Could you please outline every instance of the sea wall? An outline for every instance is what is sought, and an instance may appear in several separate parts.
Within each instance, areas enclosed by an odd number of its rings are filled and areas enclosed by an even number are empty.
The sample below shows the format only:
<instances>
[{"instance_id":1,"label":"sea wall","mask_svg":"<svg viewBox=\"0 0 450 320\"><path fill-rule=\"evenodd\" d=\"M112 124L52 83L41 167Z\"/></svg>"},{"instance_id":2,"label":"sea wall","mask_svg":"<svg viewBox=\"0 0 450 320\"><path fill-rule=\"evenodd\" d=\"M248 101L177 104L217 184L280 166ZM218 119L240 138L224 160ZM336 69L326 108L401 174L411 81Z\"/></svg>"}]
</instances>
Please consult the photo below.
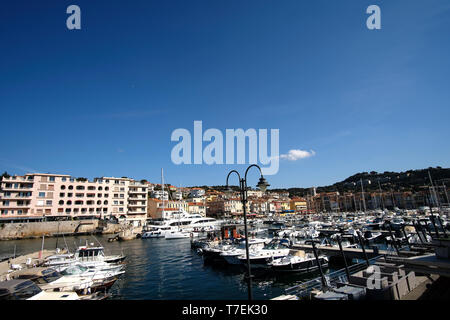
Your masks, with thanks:
<instances>
[{"instance_id":1,"label":"sea wall","mask_svg":"<svg viewBox=\"0 0 450 320\"><path fill-rule=\"evenodd\" d=\"M99 224L99 220L78 220L80 221L40 222L16 223L0 223L0 240L26 239L27 238L39 238L43 236L55 236L59 234L71 235L91 233L101 232L103 228L98 230ZM114 229L113 227L108 229Z\"/></svg>"}]
</instances>

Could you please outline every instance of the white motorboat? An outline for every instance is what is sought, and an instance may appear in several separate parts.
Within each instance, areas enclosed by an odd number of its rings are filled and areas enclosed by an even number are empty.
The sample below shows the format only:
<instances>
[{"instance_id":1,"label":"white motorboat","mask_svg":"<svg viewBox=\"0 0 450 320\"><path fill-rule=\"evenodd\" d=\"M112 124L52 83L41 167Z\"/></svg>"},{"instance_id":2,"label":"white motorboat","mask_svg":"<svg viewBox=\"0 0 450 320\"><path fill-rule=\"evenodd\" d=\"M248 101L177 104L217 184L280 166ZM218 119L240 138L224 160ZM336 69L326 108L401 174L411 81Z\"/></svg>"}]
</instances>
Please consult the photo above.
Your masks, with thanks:
<instances>
[{"instance_id":1,"label":"white motorboat","mask_svg":"<svg viewBox=\"0 0 450 320\"><path fill-rule=\"evenodd\" d=\"M219 255L229 264L233 265L237 265L243 262L237 258L246 253L246 245L245 240L239 244L225 250L220 251ZM248 244L249 248L249 252L253 252L262 249L267 242L267 239L250 239Z\"/></svg>"},{"instance_id":2,"label":"white motorboat","mask_svg":"<svg viewBox=\"0 0 450 320\"><path fill-rule=\"evenodd\" d=\"M76 264L69 267L62 271L60 275L67 277L78 277L87 278L93 281L93 285L91 286L92 292L101 289L106 289L112 286L119 276L126 272L122 270L100 270L92 269L85 267L80 264Z\"/></svg>"},{"instance_id":3,"label":"white motorboat","mask_svg":"<svg viewBox=\"0 0 450 320\"><path fill-rule=\"evenodd\" d=\"M249 253L249 257L250 263L252 267L261 268L267 268L268 264L267 263L275 259L284 257L288 255L290 250L287 246L287 242L279 239L273 239L269 244L265 245L262 249L250 252ZM247 260L247 255L245 253L237 257L241 262L245 264Z\"/></svg>"},{"instance_id":4,"label":"white motorboat","mask_svg":"<svg viewBox=\"0 0 450 320\"><path fill-rule=\"evenodd\" d=\"M153 226L149 228L146 229L148 230L144 232L141 237L142 239L153 238L164 238L166 234L172 231L178 231L178 227L168 226Z\"/></svg>"},{"instance_id":5,"label":"white motorboat","mask_svg":"<svg viewBox=\"0 0 450 320\"><path fill-rule=\"evenodd\" d=\"M112 264L120 262L125 259L125 255L120 255L104 256L104 247L99 247L89 246L81 246L76 250L75 254L63 254L53 255L46 258L44 265L50 267L56 267L67 266L76 263L81 263L86 266L98 266L106 264Z\"/></svg>"},{"instance_id":6,"label":"white motorboat","mask_svg":"<svg viewBox=\"0 0 450 320\"><path fill-rule=\"evenodd\" d=\"M272 270L280 272L298 272L303 273L315 271L319 268L317 261L313 253L306 253L303 251L291 251L287 256L274 260L268 263ZM328 258L324 255L319 255L319 259L321 267L328 267Z\"/></svg>"},{"instance_id":7,"label":"white motorboat","mask_svg":"<svg viewBox=\"0 0 450 320\"><path fill-rule=\"evenodd\" d=\"M191 234L190 233L176 230L171 230L170 232L166 232L165 234L165 238L166 240L179 239L190 238L191 236Z\"/></svg>"},{"instance_id":8,"label":"white motorboat","mask_svg":"<svg viewBox=\"0 0 450 320\"><path fill-rule=\"evenodd\" d=\"M37 278L35 281L42 290L49 291L72 291L79 292L90 289L94 284L93 280L88 277L78 277L64 276L57 272L53 270L53 272L49 272L45 273L42 277Z\"/></svg>"}]
</instances>

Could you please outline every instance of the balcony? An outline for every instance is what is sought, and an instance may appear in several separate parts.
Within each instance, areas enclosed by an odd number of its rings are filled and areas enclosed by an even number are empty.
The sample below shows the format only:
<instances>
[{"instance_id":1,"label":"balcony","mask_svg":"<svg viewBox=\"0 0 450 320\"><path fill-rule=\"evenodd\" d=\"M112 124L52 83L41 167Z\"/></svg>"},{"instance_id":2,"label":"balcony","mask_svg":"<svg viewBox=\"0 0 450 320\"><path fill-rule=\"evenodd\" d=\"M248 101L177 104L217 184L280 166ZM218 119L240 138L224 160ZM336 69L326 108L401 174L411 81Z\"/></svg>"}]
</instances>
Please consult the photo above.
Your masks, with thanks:
<instances>
[{"instance_id":1,"label":"balcony","mask_svg":"<svg viewBox=\"0 0 450 320\"><path fill-rule=\"evenodd\" d=\"M26 182L33 183L34 181L34 180L31 176L31 179L26 178L22 177L15 176L11 176L8 178L4 177L2 180L2 182L14 183L21 182Z\"/></svg>"},{"instance_id":2,"label":"balcony","mask_svg":"<svg viewBox=\"0 0 450 320\"><path fill-rule=\"evenodd\" d=\"M33 185L29 186L22 185L16 186L12 185L8 187L6 185L2 184L2 190L5 191L28 191L33 189Z\"/></svg>"},{"instance_id":3,"label":"balcony","mask_svg":"<svg viewBox=\"0 0 450 320\"><path fill-rule=\"evenodd\" d=\"M129 207L145 207L146 209L147 205L146 204L142 204L132 203L134 204L129 203L128 206Z\"/></svg>"},{"instance_id":4,"label":"balcony","mask_svg":"<svg viewBox=\"0 0 450 320\"><path fill-rule=\"evenodd\" d=\"M130 209L127 213L127 214L132 215L145 215L148 213L145 211L131 211Z\"/></svg>"},{"instance_id":5,"label":"balcony","mask_svg":"<svg viewBox=\"0 0 450 320\"><path fill-rule=\"evenodd\" d=\"M18 200L25 199L31 199L32 197L32 195L26 196L20 196L16 194L12 194L7 196L3 194L0 194L0 199L20 199Z\"/></svg>"},{"instance_id":6,"label":"balcony","mask_svg":"<svg viewBox=\"0 0 450 320\"><path fill-rule=\"evenodd\" d=\"M129 189L129 194L146 194L148 193L145 189L145 191L134 189Z\"/></svg>"}]
</instances>

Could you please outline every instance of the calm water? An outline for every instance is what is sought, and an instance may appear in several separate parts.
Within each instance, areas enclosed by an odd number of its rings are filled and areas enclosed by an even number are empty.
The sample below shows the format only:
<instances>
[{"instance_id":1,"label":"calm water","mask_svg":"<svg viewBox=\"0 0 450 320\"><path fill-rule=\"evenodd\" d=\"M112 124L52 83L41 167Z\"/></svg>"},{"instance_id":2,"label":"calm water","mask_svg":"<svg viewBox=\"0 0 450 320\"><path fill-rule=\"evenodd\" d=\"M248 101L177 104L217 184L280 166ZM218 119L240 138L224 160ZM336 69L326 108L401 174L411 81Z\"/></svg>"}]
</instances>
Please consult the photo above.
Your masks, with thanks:
<instances>
[{"instance_id":1,"label":"calm water","mask_svg":"<svg viewBox=\"0 0 450 320\"><path fill-rule=\"evenodd\" d=\"M212 300L223 299L227 300L242 299L247 299L247 283L243 280L244 274L243 269L237 267L205 265L201 256L190 248L190 239L164 240L166 239L139 239L122 242L107 242L107 237L96 237L105 248L106 254L118 254L122 252L126 255L126 273L114 285L111 290L114 299L161 299L166 300L187 299ZM258 276L253 283L253 294L255 299L270 299L283 293L284 289L304 280L318 275L314 274L309 276L289 275L268 275ZM42 243L40 239L30 240L0 241L0 254L14 253L14 245L18 255L40 250ZM76 245L84 244L86 239L90 242L97 243L93 237L85 236L81 237L66 237L67 245L73 250ZM56 246L57 238L49 238L45 240L44 248L53 250ZM64 240L60 237L57 244L60 248L64 247Z\"/></svg>"}]
</instances>

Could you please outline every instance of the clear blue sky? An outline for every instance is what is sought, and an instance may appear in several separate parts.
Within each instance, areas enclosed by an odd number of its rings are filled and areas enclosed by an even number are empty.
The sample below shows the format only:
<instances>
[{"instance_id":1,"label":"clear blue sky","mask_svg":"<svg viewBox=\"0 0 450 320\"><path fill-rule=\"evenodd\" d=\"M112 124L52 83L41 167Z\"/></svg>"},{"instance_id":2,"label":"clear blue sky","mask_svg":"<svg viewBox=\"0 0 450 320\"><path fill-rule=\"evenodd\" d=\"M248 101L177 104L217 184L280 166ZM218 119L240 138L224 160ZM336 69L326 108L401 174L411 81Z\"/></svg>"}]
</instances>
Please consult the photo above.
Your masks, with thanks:
<instances>
[{"instance_id":1,"label":"clear blue sky","mask_svg":"<svg viewBox=\"0 0 450 320\"><path fill-rule=\"evenodd\" d=\"M160 182L160 167L164 168L166 181L176 185L223 185L229 169L243 170L244 166L173 165L169 155L175 143L170 141L171 132L177 128L193 129L193 120L202 120L204 128L280 128L280 153L287 153L290 149L315 150L315 156L297 161L281 160L279 174L267 178L274 187L308 186L330 184L362 171L392 171L439 166L448 167L450 163L450 2L446 0L369 0L277 0L187 0L129 1L70 0L38 1L4 0L0 10L0 77L1 137L0 169L16 175L32 171L70 174L77 177L124 176ZM382 30L371 31L366 28L366 8L372 4L380 5L382 12ZM66 8L72 4L80 5L82 14L82 30L70 31L66 28ZM251 175L249 184L257 184L257 172Z\"/></svg>"}]
</instances>

